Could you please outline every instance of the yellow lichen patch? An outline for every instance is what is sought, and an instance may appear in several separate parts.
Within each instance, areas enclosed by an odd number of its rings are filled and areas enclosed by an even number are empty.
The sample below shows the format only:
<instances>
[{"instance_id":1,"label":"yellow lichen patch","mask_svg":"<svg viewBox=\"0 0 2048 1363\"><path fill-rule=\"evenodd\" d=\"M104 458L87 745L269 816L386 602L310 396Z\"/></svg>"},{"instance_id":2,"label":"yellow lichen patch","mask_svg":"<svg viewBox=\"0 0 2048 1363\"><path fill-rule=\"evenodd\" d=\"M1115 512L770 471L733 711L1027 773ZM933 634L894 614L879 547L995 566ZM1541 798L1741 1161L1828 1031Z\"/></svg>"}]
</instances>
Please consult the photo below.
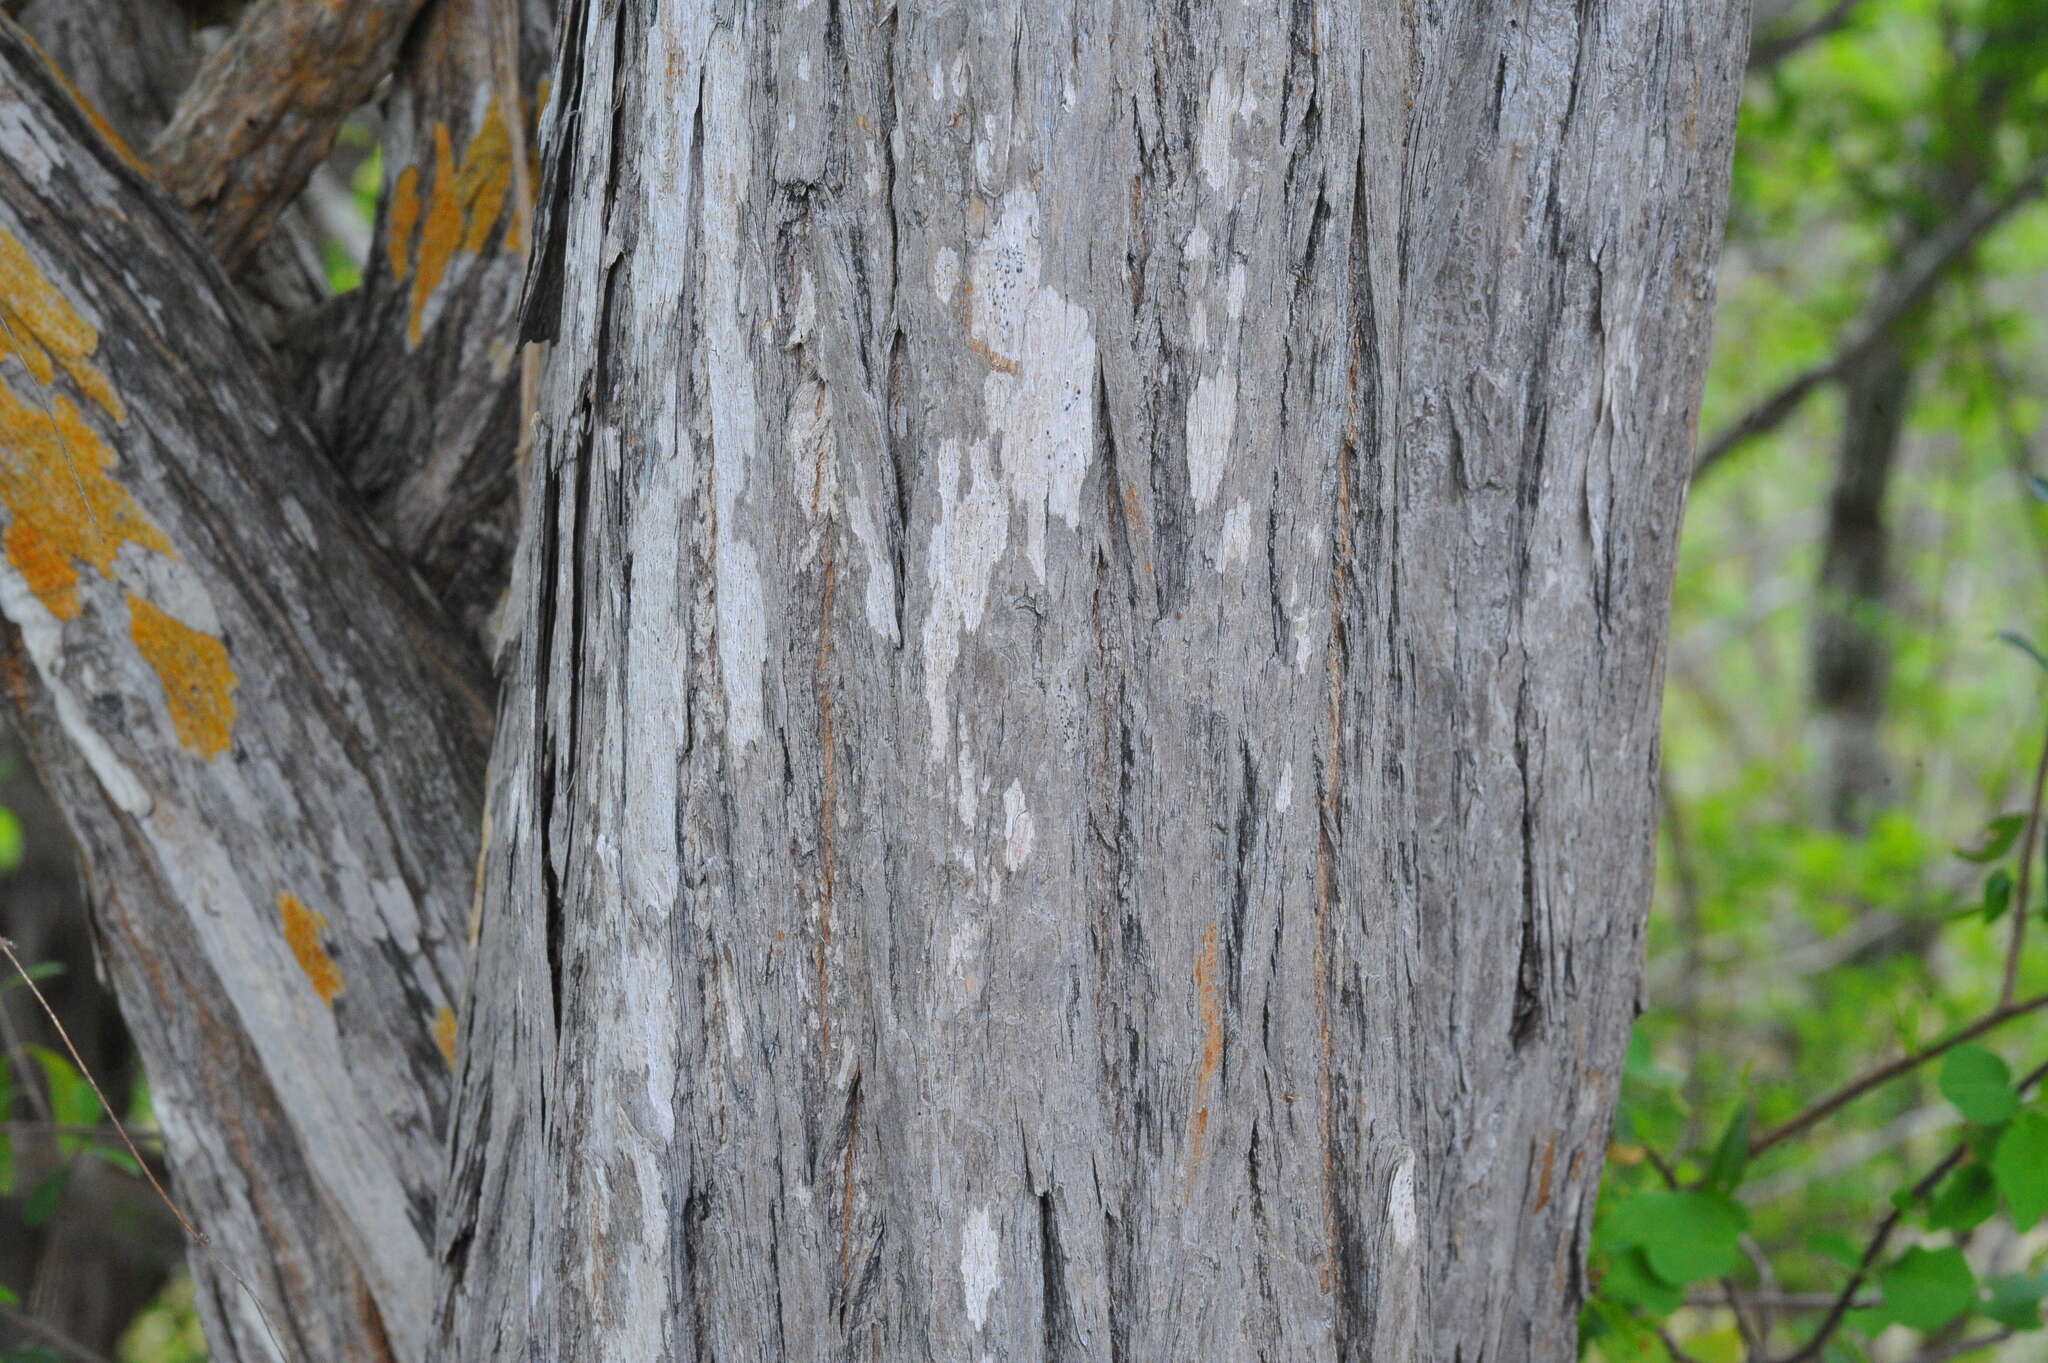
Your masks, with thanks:
<instances>
[{"instance_id":1,"label":"yellow lichen patch","mask_svg":"<svg viewBox=\"0 0 2048 1363\"><path fill-rule=\"evenodd\" d=\"M158 677L165 691L167 705L181 745L208 762L228 749L236 713L232 694L238 683L222 640L190 627L145 600L130 594L131 634L141 654Z\"/></svg>"},{"instance_id":2,"label":"yellow lichen patch","mask_svg":"<svg viewBox=\"0 0 2048 1363\"><path fill-rule=\"evenodd\" d=\"M287 892L278 894L278 903L287 944L322 1002L330 1005L343 988L343 979L339 968L320 940L320 934L326 925L325 917L312 911L296 895Z\"/></svg>"},{"instance_id":3,"label":"yellow lichen patch","mask_svg":"<svg viewBox=\"0 0 2048 1363\"><path fill-rule=\"evenodd\" d=\"M438 1010L434 1024L435 1039L450 1069L454 1068L456 1061L456 1045L458 1025L455 1012L451 1007L444 1005Z\"/></svg>"},{"instance_id":4,"label":"yellow lichen patch","mask_svg":"<svg viewBox=\"0 0 2048 1363\"><path fill-rule=\"evenodd\" d=\"M130 543L176 558L169 540L132 499L128 491L108 476L115 456L69 398L57 396L46 406L23 401L8 384L0 381L0 500L11 514L3 545L9 561L52 614L67 621L79 615L76 562L85 562L109 577L121 546Z\"/></svg>"},{"instance_id":5,"label":"yellow lichen patch","mask_svg":"<svg viewBox=\"0 0 2048 1363\"><path fill-rule=\"evenodd\" d=\"M395 182L388 224L388 249L394 279L403 280L410 270L410 250L412 237L418 226L421 209L418 190L419 170L417 166L408 165L401 170Z\"/></svg>"},{"instance_id":6,"label":"yellow lichen patch","mask_svg":"<svg viewBox=\"0 0 2048 1363\"><path fill-rule=\"evenodd\" d=\"M435 159L434 180L421 229L408 326L408 344L419 344L425 308L442 282L457 250L480 254L503 212L511 181L512 142L496 96L492 97L476 135L457 164L448 127L438 122L434 129Z\"/></svg>"},{"instance_id":7,"label":"yellow lichen patch","mask_svg":"<svg viewBox=\"0 0 2048 1363\"><path fill-rule=\"evenodd\" d=\"M99 333L46 278L26 249L14 236L0 231L0 359L10 355L20 359L37 383L49 387L55 380L56 370L60 365L82 395L119 420L125 420L125 410L104 373L86 361L98 350Z\"/></svg>"}]
</instances>

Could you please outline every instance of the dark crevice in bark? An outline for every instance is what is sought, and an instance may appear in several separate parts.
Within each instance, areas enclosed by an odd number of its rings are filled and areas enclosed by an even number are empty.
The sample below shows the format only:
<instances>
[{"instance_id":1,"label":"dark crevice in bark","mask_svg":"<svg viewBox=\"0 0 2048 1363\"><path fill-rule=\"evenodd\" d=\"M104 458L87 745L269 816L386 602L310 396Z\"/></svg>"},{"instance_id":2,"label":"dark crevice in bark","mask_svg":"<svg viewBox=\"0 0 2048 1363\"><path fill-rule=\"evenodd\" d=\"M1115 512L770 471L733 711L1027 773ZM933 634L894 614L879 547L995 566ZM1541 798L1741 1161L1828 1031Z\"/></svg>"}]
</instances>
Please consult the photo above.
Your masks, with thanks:
<instances>
[{"instance_id":1,"label":"dark crevice in bark","mask_svg":"<svg viewBox=\"0 0 2048 1363\"><path fill-rule=\"evenodd\" d=\"M1523 788L1520 824L1522 876L1518 958L1509 1032L1510 1047L1518 1052L1537 1035L1543 1016L1544 971L1538 918L1539 912L1536 872L1537 847L1535 793L1531 780L1531 762L1526 729L1529 721L1526 678L1517 699L1514 750Z\"/></svg>"},{"instance_id":2,"label":"dark crevice in bark","mask_svg":"<svg viewBox=\"0 0 2048 1363\"><path fill-rule=\"evenodd\" d=\"M889 538L893 564L894 611L897 648L901 650L906 644L906 600L909 584L912 492L916 479L919 458L911 427L907 341L900 325L894 332L888 361L886 432L895 517Z\"/></svg>"},{"instance_id":3,"label":"dark crevice in bark","mask_svg":"<svg viewBox=\"0 0 2048 1363\"><path fill-rule=\"evenodd\" d=\"M1037 1196L1040 1249L1040 1287L1046 1363L1060 1363L1064 1360L1084 1357L1064 1280L1065 1255L1061 1246L1053 1193L1050 1189Z\"/></svg>"},{"instance_id":4,"label":"dark crevice in bark","mask_svg":"<svg viewBox=\"0 0 2048 1363\"><path fill-rule=\"evenodd\" d=\"M1240 737L1240 785L1234 832L1226 959L1229 1000L1234 1013L1241 1010L1245 930L1252 899L1252 881L1260 821L1260 789L1251 743ZM1228 1081L1228 1051L1226 1047L1219 1080Z\"/></svg>"}]
</instances>

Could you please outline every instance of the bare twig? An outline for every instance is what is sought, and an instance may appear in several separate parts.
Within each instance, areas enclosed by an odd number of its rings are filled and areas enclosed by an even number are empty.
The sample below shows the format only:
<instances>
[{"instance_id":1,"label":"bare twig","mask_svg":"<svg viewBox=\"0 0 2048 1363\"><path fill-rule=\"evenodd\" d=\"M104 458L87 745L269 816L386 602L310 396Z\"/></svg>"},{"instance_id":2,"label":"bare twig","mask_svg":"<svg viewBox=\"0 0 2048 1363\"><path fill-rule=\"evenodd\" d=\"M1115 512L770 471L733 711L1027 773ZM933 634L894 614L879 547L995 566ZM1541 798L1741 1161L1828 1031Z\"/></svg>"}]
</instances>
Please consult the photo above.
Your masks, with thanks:
<instances>
[{"instance_id":1,"label":"bare twig","mask_svg":"<svg viewBox=\"0 0 2048 1363\"><path fill-rule=\"evenodd\" d=\"M1966 1042L1983 1035L2005 1023L2048 1007L2048 993L2016 1002L2006 1002L1966 1026L1936 1042L1871 1071L1845 1085L1783 1123L1757 1137L1751 1144L1752 1158L1808 1129L1855 1099Z\"/></svg>"},{"instance_id":2,"label":"bare twig","mask_svg":"<svg viewBox=\"0 0 2048 1363\"><path fill-rule=\"evenodd\" d=\"M107 1357L54 1326L22 1311L11 1307L0 1306L0 1318L43 1341L57 1351L86 1363L113 1363Z\"/></svg>"},{"instance_id":3,"label":"bare twig","mask_svg":"<svg viewBox=\"0 0 2048 1363\"><path fill-rule=\"evenodd\" d=\"M1756 1292L1749 1295L1754 1304L1778 1310L1803 1311L1825 1310L1833 1305L1838 1294L1831 1292ZM1723 1303L1716 1294L1705 1292L1697 1292L1687 1296L1685 1304L1690 1307L1708 1309L1721 1307ZM1878 1304L1878 1298L1868 1297L1852 1301L1852 1309L1868 1309Z\"/></svg>"},{"instance_id":4,"label":"bare twig","mask_svg":"<svg viewBox=\"0 0 2048 1363\"><path fill-rule=\"evenodd\" d=\"M1751 73L1770 70L1812 43L1837 31L1846 25L1860 0L1837 0L1828 10L1807 23L1782 33L1765 36L1752 44L1747 61L1747 68Z\"/></svg>"},{"instance_id":5,"label":"bare twig","mask_svg":"<svg viewBox=\"0 0 2048 1363\"><path fill-rule=\"evenodd\" d=\"M207 1241L161 1185L73 1042L58 1015L19 959L10 940L0 936L0 952L28 987L54 1028L75 1066L88 1083L113 1127L157 1195L192 1240L203 1246Z\"/></svg>"},{"instance_id":6,"label":"bare twig","mask_svg":"<svg viewBox=\"0 0 2048 1363\"><path fill-rule=\"evenodd\" d=\"M68 1136L90 1139L105 1138L110 1132L110 1127L39 1121L0 1121L0 1134L61 1137ZM137 1139L162 1143L160 1133L142 1132Z\"/></svg>"},{"instance_id":7,"label":"bare twig","mask_svg":"<svg viewBox=\"0 0 2048 1363\"><path fill-rule=\"evenodd\" d=\"M1796 1351L1771 1363L1805 1363L1818 1356L1857 1300L1856 1296L1905 1215L1905 1209L1923 1199L1969 1153L1967 1144L1958 1142L1943 1160L1912 1186L1905 1198L1899 1200L1877 1226L1848 1282L1844 1286L1813 1336ZM2024 1076L2015 1086L2022 1095L2048 1074L2048 1063L2043 1063Z\"/></svg>"},{"instance_id":8,"label":"bare twig","mask_svg":"<svg viewBox=\"0 0 2048 1363\"><path fill-rule=\"evenodd\" d=\"M2030 884L2034 853L2043 807L2044 790L2048 790L2048 739L2044 739L2041 754L2037 765L2030 803L2018 850L2018 866L2015 881L2015 902L2012 907L2012 920L1999 999L2001 1006L2010 1005L2016 991L2027 922L2030 912Z\"/></svg>"},{"instance_id":9,"label":"bare twig","mask_svg":"<svg viewBox=\"0 0 2048 1363\"><path fill-rule=\"evenodd\" d=\"M1739 447L1773 430L1791 415L1816 388L1851 371L1896 322L1927 299L1946 273L2012 213L2041 193L2048 180L2048 156L2035 161L2004 194L1994 197L1979 196L1941 228L1924 239L1878 282L1859 317L1848 328L1834 356L1801 372L1705 443L1694 464L1693 477L1697 481Z\"/></svg>"}]
</instances>

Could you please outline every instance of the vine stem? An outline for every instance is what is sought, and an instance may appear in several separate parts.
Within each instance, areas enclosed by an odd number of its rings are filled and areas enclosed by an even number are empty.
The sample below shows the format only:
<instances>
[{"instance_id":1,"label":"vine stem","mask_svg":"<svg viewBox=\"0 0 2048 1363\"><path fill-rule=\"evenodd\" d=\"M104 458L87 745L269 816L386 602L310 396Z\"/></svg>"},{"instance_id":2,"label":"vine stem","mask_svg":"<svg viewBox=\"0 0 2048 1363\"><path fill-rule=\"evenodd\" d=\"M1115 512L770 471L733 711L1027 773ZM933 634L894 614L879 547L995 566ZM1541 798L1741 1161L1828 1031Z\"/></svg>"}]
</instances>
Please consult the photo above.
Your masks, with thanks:
<instances>
[{"instance_id":1,"label":"vine stem","mask_svg":"<svg viewBox=\"0 0 2048 1363\"><path fill-rule=\"evenodd\" d=\"M2028 915L2030 879L2043 805L2044 789L2048 789L2048 739L2044 739L2036 770L2029 809L2019 848L2014 907L2000 996L2000 1005L2009 1005L2015 995Z\"/></svg>"}]
</instances>

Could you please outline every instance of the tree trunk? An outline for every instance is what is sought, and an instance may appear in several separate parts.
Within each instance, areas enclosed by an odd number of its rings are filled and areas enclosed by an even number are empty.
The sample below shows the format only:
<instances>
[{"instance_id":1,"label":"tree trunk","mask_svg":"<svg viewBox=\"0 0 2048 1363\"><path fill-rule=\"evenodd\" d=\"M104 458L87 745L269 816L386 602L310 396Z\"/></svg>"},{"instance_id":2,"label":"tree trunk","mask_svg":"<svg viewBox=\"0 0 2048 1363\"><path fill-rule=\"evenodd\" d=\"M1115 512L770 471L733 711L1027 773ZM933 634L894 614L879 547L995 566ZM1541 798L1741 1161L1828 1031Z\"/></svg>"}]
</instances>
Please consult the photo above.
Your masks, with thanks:
<instances>
[{"instance_id":1,"label":"tree trunk","mask_svg":"<svg viewBox=\"0 0 2048 1363\"><path fill-rule=\"evenodd\" d=\"M1743 6L1712 0L1418 9L1322 3L743 7L581 2L567 11L527 324L550 342L493 767L481 946L438 1231L444 1359L1569 1359L1594 1195L1635 994L1650 868L1662 637L1705 345L1744 34Z\"/></svg>"}]
</instances>

